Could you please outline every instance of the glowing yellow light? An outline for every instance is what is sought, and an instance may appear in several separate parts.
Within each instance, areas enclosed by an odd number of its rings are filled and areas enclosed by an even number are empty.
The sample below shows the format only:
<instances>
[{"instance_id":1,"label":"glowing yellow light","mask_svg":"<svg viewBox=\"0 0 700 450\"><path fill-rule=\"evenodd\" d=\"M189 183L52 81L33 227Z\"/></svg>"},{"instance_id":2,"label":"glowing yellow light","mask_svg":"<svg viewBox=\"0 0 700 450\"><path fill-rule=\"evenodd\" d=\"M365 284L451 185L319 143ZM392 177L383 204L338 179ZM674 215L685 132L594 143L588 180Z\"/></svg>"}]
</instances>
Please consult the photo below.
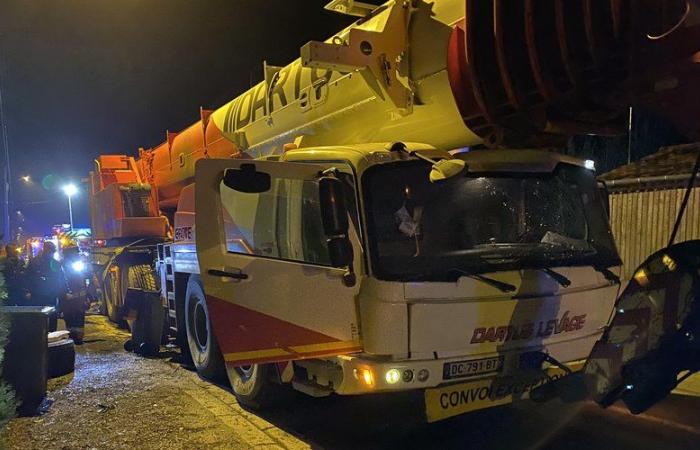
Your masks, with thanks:
<instances>
[{"instance_id":1,"label":"glowing yellow light","mask_svg":"<svg viewBox=\"0 0 700 450\"><path fill-rule=\"evenodd\" d=\"M662 258L662 263L666 266L669 271L675 271L677 267L675 260L668 255L664 255Z\"/></svg>"},{"instance_id":2,"label":"glowing yellow light","mask_svg":"<svg viewBox=\"0 0 700 450\"><path fill-rule=\"evenodd\" d=\"M650 281L649 280L647 271L644 269L639 269L633 276L636 282L642 286L646 286L649 285Z\"/></svg>"},{"instance_id":3,"label":"glowing yellow light","mask_svg":"<svg viewBox=\"0 0 700 450\"><path fill-rule=\"evenodd\" d=\"M401 373L396 369L391 369L387 371L385 375L385 379L388 384L395 384L399 381L401 377Z\"/></svg>"},{"instance_id":4,"label":"glowing yellow light","mask_svg":"<svg viewBox=\"0 0 700 450\"><path fill-rule=\"evenodd\" d=\"M368 368L361 368L356 371L356 377L368 387L372 387L374 384L374 376L372 371Z\"/></svg>"}]
</instances>

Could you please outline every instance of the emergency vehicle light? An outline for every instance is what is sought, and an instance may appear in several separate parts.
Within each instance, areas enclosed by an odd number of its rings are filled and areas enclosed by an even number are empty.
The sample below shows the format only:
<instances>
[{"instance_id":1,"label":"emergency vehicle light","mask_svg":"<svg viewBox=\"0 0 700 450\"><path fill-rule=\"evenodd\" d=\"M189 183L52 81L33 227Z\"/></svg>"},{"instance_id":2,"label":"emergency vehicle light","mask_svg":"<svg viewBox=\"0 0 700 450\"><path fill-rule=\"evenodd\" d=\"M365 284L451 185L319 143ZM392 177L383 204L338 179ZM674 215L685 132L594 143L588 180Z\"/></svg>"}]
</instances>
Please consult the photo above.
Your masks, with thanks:
<instances>
[{"instance_id":1,"label":"emergency vehicle light","mask_svg":"<svg viewBox=\"0 0 700 450\"><path fill-rule=\"evenodd\" d=\"M84 271L85 269L85 263L81 260L75 260L71 265L72 270L79 273Z\"/></svg>"}]
</instances>

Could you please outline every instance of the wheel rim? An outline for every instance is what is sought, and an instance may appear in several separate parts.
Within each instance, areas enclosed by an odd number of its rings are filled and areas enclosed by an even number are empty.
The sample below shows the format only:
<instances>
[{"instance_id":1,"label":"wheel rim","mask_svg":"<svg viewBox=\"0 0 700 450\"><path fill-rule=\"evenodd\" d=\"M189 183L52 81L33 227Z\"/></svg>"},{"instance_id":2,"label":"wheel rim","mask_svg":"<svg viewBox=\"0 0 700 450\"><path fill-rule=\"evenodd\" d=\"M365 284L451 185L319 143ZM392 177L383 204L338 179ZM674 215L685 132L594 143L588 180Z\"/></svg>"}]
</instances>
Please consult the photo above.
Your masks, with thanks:
<instances>
[{"instance_id":1,"label":"wheel rim","mask_svg":"<svg viewBox=\"0 0 700 450\"><path fill-rule=\"evenodd\" d=\"M249 380L254 376L255 370L256 365L247 365L243 366L239 366L234 369L240 378L243 383L247 382Z\"/></svg>"},{"instance_id":2,"label":"wheel rim","mask_svg":"<svg viewBox=\"0 0 700 450\"><path fill-rule=\"evenodd\" d=\"M197 301L193 309L193 314L194 336L198 346L202 351L206 349L208 342L208 320L206 311L201 301Z\"/></svg>"}]
</instances>

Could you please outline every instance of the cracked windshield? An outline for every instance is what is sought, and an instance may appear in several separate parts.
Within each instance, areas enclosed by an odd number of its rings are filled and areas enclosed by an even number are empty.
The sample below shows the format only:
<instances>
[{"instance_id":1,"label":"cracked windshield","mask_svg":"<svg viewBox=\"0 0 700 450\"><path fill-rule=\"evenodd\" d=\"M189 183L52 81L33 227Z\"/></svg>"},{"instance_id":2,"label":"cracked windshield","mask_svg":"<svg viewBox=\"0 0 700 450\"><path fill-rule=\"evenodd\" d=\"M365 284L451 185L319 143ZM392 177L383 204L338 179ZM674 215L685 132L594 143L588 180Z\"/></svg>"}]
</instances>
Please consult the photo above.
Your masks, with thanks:
<instances>
[{"instance_id":1,"label":"cracked windshield","mask_svg":"<svg viewBox=\"0 0 700 450\"><path fill-rule=\"evenodd\" d=\"M412 163L400 162L375 167L365 177L372 252L375 269L380 276L391 279L456 279L464 273L476 273L505 268L517 263L540 267L549 267L564 263L610 265L617 259L608 226L597 218L604 213L602 202L597 193L594 177L584 168L562 164L552 173L469 173L436 183L429 182L430 165L420 162Z\"/></svg>"}]
</instances>

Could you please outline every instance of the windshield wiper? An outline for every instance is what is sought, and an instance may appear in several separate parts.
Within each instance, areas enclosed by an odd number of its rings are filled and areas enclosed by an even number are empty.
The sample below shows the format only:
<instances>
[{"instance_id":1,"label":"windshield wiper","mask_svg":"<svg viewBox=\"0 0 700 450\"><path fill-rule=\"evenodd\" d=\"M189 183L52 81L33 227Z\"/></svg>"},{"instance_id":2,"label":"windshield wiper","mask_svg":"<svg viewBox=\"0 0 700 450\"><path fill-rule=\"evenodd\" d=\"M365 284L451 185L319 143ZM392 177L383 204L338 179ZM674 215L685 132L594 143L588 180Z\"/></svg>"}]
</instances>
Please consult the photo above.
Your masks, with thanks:
<instances>
[{"instance_id":1,"label":"windshield wiper","mask_svg":"<svg viewBox=\"0 0 700 450\"><path fill-rule=\"evenodd\" d=\"M604 276L606 280L615 284L619 284L621 280L619 276L618 276L610 270L608 268L599 266L594 266L594 270L595 270L600 273Z\"/></svg>"},{"instance_id":2,"label":"windshield wiper","mask_svg":"<svg viewBox=\"0 0 700 450\"><path fill-rule=\"evenodd\" d=\"M512 292L516 292L516 286L509 283L504 282L478 274L470 273L457 268L453 268L448 271L457 272L463 276L483 282L491 286L496 288L505 293Z\"/></svg>"},{"instance_id":3,"label":"windshield wiper","mask_svg":"<svg viewBox=\"0 0 700 450\"><path fill-rule=\"evenodd\" d=\"M561 286L565 288L570 287L571 283L570 279L558 272L557 272L550 268L540 268L539 270L545 273L557 282Z\"/></svg>"}]
</instances>

